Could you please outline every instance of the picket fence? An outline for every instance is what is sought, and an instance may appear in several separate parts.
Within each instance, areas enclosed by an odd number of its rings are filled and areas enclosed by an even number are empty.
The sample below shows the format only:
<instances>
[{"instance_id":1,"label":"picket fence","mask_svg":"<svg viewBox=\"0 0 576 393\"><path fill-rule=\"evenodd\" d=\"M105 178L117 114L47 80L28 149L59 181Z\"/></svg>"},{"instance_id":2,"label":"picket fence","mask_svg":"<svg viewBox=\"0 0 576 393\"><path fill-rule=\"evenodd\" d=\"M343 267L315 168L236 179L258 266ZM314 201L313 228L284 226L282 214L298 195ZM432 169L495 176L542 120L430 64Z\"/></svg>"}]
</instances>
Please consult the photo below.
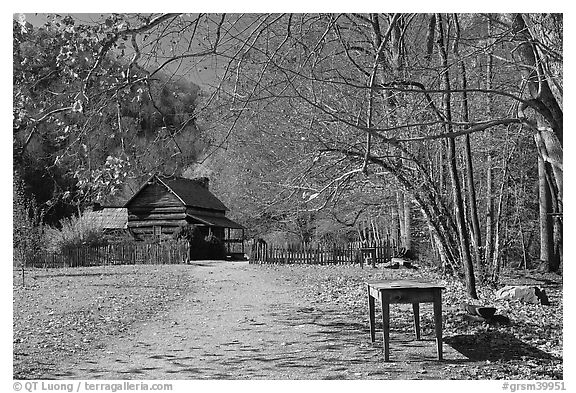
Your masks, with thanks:
<instances>
[{"instance_id":1,"label":"picket fence","mask_svg":"<svg viewBox=\"0 0 576 393\"><path fill-rule=\"evenodd\" d=\"M66 249L56 253L46 253L26 258L25 266L41 268L75 267L138 264L182 264L188 261L190 253L189 244L185 242L135 243L112 244L101 246L83 246ZM358 263L360 257L365 262L369 262L371 258L377 263L388 263L396 250L395 242L387 240L375 240L371 242L351 242L347 244L320 244L276 245L257 242L244 246L248 253L249 263L256 264L347 264Z\"/></svg>"},{"instance_id":2,"label":"picket fence","mask_svg":"<svg viewBox=\"0 0 576 393\"><path fill-rule=\"evenodd\" d=\"M95 266L137 264L177 264L186 263L189 256L189 246L187 242L164 242L160 243L130 243L112 244L101 246L82 246L66 249L57 253L46 253L27 260L26 266L47 268L58 267L72 267Z\"/></svg>"},{"instance_id":3,"label":"picket fence","mask_svg":"<svg viewBox=\"0 0 576 393\"><path fill-rule=\"evenodd\" d=\"M385 263L390 261L395 251L396 245L388 240L375 240L369 243L353 242L346 244L332 244L328 245L322 244L277 245L260 242L256 242L250 246L249 263L257 264L347 264L358 263L359 258L366 262L366 257L375 258L375 263Z\"/></svg>"}]
</instances>

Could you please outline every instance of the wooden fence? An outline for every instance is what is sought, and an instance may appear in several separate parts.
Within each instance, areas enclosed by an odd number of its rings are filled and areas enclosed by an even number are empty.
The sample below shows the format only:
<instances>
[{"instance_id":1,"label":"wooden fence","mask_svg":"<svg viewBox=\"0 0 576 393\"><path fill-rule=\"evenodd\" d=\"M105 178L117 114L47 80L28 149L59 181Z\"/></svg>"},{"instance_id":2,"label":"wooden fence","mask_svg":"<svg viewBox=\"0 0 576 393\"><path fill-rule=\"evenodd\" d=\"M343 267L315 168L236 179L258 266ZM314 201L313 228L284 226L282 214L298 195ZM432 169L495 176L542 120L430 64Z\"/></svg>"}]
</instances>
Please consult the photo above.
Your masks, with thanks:
<instances>
[{"instance_id":1,"label":"wooden fence","mask_svg":"<svg viewBox=\"0 0 576 393\"><path fill-rule=\"evenodd\" d=\"M70 248L58 253L48 253L34 257L33 259L27 261L26 266L31 267L40 267L44 268L53 267L69 267L92 266L114 265L125 264L177 264L186 263L189 256L189 246L187 242L163 242L150 244L142 243L133 243L111 244L103 246L83 246L74 248Z\"/></svg>"},{"instance_id":2,"label":"wooden fence","mask_svg":"<svg viewBox=\"0 0 576 393\"><path fill-rule=\"evenodd\" d=\"M245 251L245 243L243 240L231 239L224 239L224 243L227 255L243 255Z\"/></svg>"},{"instance_id":3,"label":"wooden fence","mask_svg":"<svg viewBox=\"0 0 576 393\"><path fill-rule=\"evenodd\" d=\"M163 242L161 243L131 243L111 244L103 246L83 246L69 249L56 253L46 253L27 259L26 266L42 268L57 267L70 267L137 264L176 264L187 263L190 251L188 242ZM362 258L367 264L372 257L376 263L389 262L395 251L395 243L384 240L366 243L354 242L346 244L318 245L304 244L287 246L269 245L257 242L249 245L245 245L243 249L249 252L249 262L257 264L347 264L358 263L358 258Z\"/></svg>"},{"instance_id":4,"label":"wooden fence","mask_svg":"<svg viewBox=\"0 0 576 393\"><path fill-rule=\"evenodd\" d=\"M334 244L330 245L317 245L303 244L295 246L287 246L271 245L261 242L257 242L251 245L249 256L249 263L258 264L346 264L357 263L358 258L375 258L375 263L388 263L393 255L395 246L386 240L381 240L368 243L354 242L343 245Z\"/></svg>"}]
</instances>

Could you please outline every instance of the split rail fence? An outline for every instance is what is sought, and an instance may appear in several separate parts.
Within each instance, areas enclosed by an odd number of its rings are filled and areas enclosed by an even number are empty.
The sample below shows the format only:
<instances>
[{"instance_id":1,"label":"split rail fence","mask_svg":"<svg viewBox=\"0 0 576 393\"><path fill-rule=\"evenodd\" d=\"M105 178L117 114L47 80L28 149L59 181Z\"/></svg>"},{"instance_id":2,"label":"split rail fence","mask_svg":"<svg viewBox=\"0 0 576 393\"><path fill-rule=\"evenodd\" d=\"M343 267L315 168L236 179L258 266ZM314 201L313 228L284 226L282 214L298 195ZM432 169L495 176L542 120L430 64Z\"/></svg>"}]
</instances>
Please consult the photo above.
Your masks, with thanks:
<instances>
[{"instance_id":1,"label":"split rail fence","mask_svg":"<svg viewBox=\"0 0 576 393\"><path fill-rule=\"evenodd\" d=\"M249 263L256 264L349 264L358 263L361 257L363 263L369 263L370 258L374 258L376 263L386 263L390 261L395 251L396 245L386 240L375 240L371 242L354 242L346 244L318 245L305 244L294 246L287 246L271 245L261 242L255 242L250 248Z\"/></svg>"}]
</instances>

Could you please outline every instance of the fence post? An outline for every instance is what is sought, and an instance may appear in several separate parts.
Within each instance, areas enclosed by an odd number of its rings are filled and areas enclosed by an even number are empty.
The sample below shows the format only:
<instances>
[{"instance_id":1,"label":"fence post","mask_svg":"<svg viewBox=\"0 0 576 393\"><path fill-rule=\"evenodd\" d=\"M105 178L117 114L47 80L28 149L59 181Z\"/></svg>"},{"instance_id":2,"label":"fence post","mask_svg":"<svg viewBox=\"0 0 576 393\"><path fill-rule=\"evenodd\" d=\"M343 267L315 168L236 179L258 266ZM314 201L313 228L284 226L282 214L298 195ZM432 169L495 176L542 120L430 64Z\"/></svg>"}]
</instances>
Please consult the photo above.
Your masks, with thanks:
<instances>
[{"instance_id":1,"label":"fence post","mask_svg":"<svg viewBox=\"0 0 576 393\"><path fill-rule=\"evenodd\" d=\"M337 265L338 263L338 256L337 245L336 243L332 243L331 253L331 262L333 265Z\"/></svg>"}]
</instances>

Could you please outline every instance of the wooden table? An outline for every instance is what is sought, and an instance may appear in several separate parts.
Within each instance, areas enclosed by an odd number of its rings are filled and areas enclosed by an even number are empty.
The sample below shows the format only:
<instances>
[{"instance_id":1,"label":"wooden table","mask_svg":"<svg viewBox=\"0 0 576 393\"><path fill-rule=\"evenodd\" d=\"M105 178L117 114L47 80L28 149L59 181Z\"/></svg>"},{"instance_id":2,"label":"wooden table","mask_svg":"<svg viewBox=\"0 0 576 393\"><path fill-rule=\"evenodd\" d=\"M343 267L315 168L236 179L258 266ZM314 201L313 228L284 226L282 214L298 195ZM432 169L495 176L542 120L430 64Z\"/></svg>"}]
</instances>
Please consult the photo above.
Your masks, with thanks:
<instances>
[{"instance_id":1,"label":"wooden table","mask_svg":"<svg viewBox=\"0 0 576 393\"><path fill-rule=\"evenodd\" d=\"M436 339L438 359L442 361L442 303L441 292L444 287L435 284L410 280L387 280L385 281L373 281L367 283L371 341L375 342L375 299L377 299L382 303L383 341L385 361L389 361L389 331L390 327L389 314L389 304L413 304L414 324L416 339L420 340L419 303L433 302Z\"/></svg>"}]
</instances>

